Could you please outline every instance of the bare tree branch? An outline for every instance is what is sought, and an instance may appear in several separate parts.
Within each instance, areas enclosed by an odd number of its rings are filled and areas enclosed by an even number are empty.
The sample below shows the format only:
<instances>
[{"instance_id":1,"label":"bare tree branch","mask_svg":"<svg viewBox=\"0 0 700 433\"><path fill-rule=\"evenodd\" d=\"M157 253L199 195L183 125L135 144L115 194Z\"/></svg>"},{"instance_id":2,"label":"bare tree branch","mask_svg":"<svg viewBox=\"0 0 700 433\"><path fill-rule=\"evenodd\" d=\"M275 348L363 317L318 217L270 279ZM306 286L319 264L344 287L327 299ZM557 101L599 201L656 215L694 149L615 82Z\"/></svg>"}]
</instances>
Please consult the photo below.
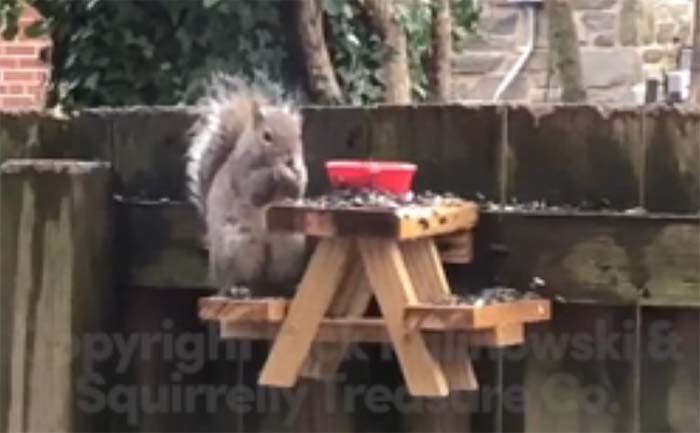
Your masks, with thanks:
<instances>
[{"instance_id":1,"label":"bare tree branch","mask_svg":"<svg viewBox=\"0 0 700 433\"><path fill-rule=\"evenodd\" d=\"M304 57L308 86L313 99L318 102L333 103L342 103L343 97L328 51L323 31L323 14L320 0L299 0L297 12L297 29Z\"/></svg>"},{"instance_id":2,"label":"bare tree branch","mask_svg":"<svg viewBox=\"0 0 700 433\"><path fill-rule=\"evenodd\" d=\"M449 0L435 0L432 5L431 38L431 51L429 61L429 72L428 70L430 96L433 101L439 101L444 102L450 99L451 93L451 67L452 45L452 25L451 21Z\"/></svg>"},{"instance_id":3,"label":"bare tree branch","mask_svg":"<svg viewBox=\"0 0 700 433\"><path fill-rule=\"evenodd\" d=\"M411 102L411 91L407 52L407 40L405 32L399 21L397 8L393 0L364 0L365 9L372 25L382 37L385 47L390 51L383 62L383 80L385 88L385 102L397 104L407 104Z\"/></svg>"},{"instance_id":4,"label":"bare tree branch","mask_svg":"<svg viewBox=\"0 0 700 433\"><path fill-rule=\"evenodd\" d=\"M559 75L562 87L562 102L582 102L586 100L586 92L583 80L578 39L569 0L546 0L546 9L549 25L549 46L554 59L554 66Z\"/></svg>"}]
</instances>

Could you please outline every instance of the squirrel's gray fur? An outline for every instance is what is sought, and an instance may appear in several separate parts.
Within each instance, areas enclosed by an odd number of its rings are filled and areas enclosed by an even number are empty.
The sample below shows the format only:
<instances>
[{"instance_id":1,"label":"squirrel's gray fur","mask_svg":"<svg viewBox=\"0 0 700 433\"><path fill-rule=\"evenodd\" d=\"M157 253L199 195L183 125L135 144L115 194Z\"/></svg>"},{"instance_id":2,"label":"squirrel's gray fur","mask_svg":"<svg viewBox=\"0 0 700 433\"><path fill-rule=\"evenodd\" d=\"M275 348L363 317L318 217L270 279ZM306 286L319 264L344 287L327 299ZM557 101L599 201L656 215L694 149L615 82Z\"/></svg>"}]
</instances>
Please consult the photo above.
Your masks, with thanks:
<instances>
[{"instance_id":1,"label":"squirrel's gray fur","mask_svg":"<svg viewBox=\"0 0 700 433\"><path fill-rule=\"evenodd\" d=\"M281 88L269 82L250 83L236 76L217 74L210 82L207 93L197 105L199 117L191 129L187 166L188 188L190 199L197 207L206 227L206 243L209 249L210 277L219 290L226 291L241 287L247 287L253 296L275 296L291 294L301 274L307 256L305 236L296 234L269 233L265 227L265 211L270 204L284 198L300 198L305 194L307 185L307 171L303 155L300 113L289 99L285 99Z\"/></svg>"}]
</instances>

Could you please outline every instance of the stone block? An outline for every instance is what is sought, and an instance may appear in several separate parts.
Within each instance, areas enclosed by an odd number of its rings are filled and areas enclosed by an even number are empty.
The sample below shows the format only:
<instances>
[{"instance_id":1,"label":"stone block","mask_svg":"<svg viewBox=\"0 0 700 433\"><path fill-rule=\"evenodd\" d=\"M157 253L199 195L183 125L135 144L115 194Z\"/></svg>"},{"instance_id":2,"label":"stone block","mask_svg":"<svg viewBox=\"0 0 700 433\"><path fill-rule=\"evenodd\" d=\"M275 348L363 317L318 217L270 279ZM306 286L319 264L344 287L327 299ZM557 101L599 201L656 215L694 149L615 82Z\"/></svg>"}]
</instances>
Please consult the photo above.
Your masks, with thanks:
<instances>
[{"instance_id":1,"label":"stone block","mask_svg":"<svg viewBox=\"0 0 700 433\"><path fill-rule=\"evenodd\" d=\"M496 52L467 52L454 56L452 64L453 72L457 74L481 74L495 70L503 62L504 54Z\"/></svg>"},{"instance_id":2,"label":"stone block","mask_svg":"<svg viewBox=\"0 0 700 433\"><path fill-rule=\"evenodd\" d=\"M560 86L560 82L559 78L556 73L548 74L546 70L542 72L534 73L530 75L532 82L536 88L540 89L551 88Z\"/></svg>"},{"instance_id":3,"label":"stone block","mask_svg":"<svg viewBox=\"0 0 700 433\"><path fill-rule=\"evenodd\" d=\"M499 75L497 76L485 76L478 80L476 84L470 89L467 99L471 100L490 101L493 97L498 87L505 77ZM508 88L502 95L502 100L526 100L530 86L529 79L525 76L520 75L513 80Z\"/></svg>"},{"instance_id":4,"label":"stone block","mask_svg":"<svg viewBox=\"0 0 700 433\"><path fill-rule=\"evenodd\" d=\"M679 25L678 36L678 37L682 43L686 44L690 44L691 42L691 28L689 22L685 21L684 21Z\"/></svg>"},{"instance_id":5,"label":"stone block","mask_svg":"<svg viewBox=\"0 0 700 433\"><path fill-rule=\"evenodd\" d=\"M549 67L549 55L550 55L548 50L535 50L525 64L525 70L529 72L533 72L546 71Z\"/></svg>"},{"instance_id":6,"label":"stone block","mask_svg":"<svg viewBox=\"0 0 700 433\"><path fill-rule=\"evenodd\" d=\"M623 0L619 16L619 29L620 41L623 46L635 46L641 44L648 44L652 43L654 39L655 21L654 10L643 4L638 0Z\"/></svg>"},{"instance_id":7,"label":"stone block","mask_svg":"<svg viewBox=\"0 0 700 433\"><path fill-rule=\"evenodd\" d=\"M618 0L572 0L572 5L574 9L587 10L595 10L608 9L614 6L618 3Z\"/></svg>"},{"instance_id":8,"label":"stone block","mask_svg":"<svg viewBox=\"0 0 700 433\"><path fill-rule=\"evenodd\" d=\"M587 95L589 103L596 104L633 104L637 103L637 96L632 86L626 85L616 87L603 89L589 89Z\"/></svg>"},{"instance_id":9,"label":"stone block","mask_svg":"<svg viewBox=\"0 0 700 433\"><path fill-rule=\"evenodd\" d=\"M549 46L548 31L548 19L546 14L544 10L540 9L536 14L536 27L535 44L535 48L538 49L546 48Z\"/></svg>"},{"instance_id":10,"label":"stone block","mask_svg":"<svg viewBox=\"0 0 700 433\"><path fill-rule=\"evenodd\" d=\"M664 51L660 49L656 48L651 48L644 51L642 55L642 60L646 63L658 63L663 59L664 55Z\"/></svg>"},{"instance_id":11,"label":"stone block","mask_svg":"<svg viewBox=\"0 0 700 433\"><path fill-rule=\"evenodd\" d=\"M529 101L536 103L556 103L561 102L561 88L556 87L549 89L534 89L530 91L529 97Z\"/></svg>"},{"instance_id":12,"label":"stone block","mask_svg":"<svg viewBox=\"0 0 700 433\"><path fill-rule=\"evenodd\" d=\"M582 16L581 20L587 31L592 32L600 32L613 30L615 28L616 16L614 13L591 11L593 12L585 12Z\"/></svg>"},{"instance_id":13,"label":"stone block","mask_svg":"<svg viewBox=\"0 0 700 433\"><path fill-rule=\"evenodd\" d=\"M469 35L459 43L455 50L458 52L463 51L486 50L484 51L499 50L512 50L515 44L514 43L513 38L505 37L499 37L489 34L485 30L481 30Z\"/></svg>"},{"instance_id":14,"label":"stone block","mask_svg":"<svg viewBox=\"0 0 700 433\"><path fill-rule=\"evenodd\" d=\"M656 29L656 41L660 44L667 44L672 43L675 36L675 24L672 22L665 22L663 23L659 23Z\"/></svg>"},{"instance_id":15,"label":"stone block","mask_svg":"<svg viewBox=\"0 0 700 433\"><path fill-rule=\"evenodd\" d=\"M601 47L606 48L615 46L615 37L614 33L602 33L597 35L596 35L593 41L593 45L597 47Z\"/></svg>"},{"instance_id":16,"label":"stone block","mask_svg":"<svg viewBox=\"0 0 700 433\"><path fill-rule=\"evenodd\" d=\"M483 17L483 27L488 33L501 36L510 36L516 33L520 15L517 9L506 7L502 8L493 8L488 15Z\"/></svg>"},{"instance_id":17,"label":"stone block","mask_svg":"<svg viewBox=\"0 0 700 433\"><path fill-rule=\"evenodd\" d=\"M634 49L609 50L608 51L582 50L581 54L583 74L584 80L586 87L601 88L606 88L624 85L633 85L643 79L641 61Z\"/></svg>"}]
</instances>

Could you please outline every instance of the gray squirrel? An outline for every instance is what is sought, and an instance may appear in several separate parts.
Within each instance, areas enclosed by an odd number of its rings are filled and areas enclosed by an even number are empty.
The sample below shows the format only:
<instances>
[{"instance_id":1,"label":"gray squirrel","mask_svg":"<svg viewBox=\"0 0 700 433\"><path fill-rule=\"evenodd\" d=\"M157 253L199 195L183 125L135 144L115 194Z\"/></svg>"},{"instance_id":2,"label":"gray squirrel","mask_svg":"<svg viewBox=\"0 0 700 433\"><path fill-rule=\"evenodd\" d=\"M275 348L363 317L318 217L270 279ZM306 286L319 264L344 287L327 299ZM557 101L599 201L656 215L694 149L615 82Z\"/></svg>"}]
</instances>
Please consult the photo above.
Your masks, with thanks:
<instances>
[{"instance_id":1,"label":"gray squirrel","mask_svg":"<svg viewBox=\"0 0 700 433\"><path fill-rule=\"evenodd\" d=\"M300 112L283 94L280 87L267 82L253 84L235 76L217 74L210 82L206 94L197 105L199 115L190 132L187 167L189 198L195 204L206 227L205 242L209 250L209 275L221 295L262 297L291 295L302 273L308 254L305 236L297 234L267 232L265 218L268 206L282 199L299 199L305 194L308 180L301 132L302 120Z\"/></svg>"}]
</instances>

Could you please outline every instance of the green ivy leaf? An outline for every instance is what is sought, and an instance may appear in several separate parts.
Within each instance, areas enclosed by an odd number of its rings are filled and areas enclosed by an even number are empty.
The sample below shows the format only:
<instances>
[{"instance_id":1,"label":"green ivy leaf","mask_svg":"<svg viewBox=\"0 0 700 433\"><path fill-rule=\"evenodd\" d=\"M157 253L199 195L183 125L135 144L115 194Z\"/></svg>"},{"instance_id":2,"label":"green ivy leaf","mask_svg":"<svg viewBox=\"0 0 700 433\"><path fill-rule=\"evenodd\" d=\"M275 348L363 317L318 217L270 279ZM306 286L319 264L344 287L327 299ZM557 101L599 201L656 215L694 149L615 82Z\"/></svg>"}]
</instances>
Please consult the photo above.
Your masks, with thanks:
<instances>
[{"instance_id":1,"label":"green ivy leaf","mask_svg":"<svg viewBox=\"0 0 700 433\"><path fill-rule=\"evenodd\" d=\"M49 30L47 21L39 19L31 23L24 31L25 35L30 38L34 38L42 36L48 33Z\"/></svg>"},{"instance_id":2,"label":"green ivy leaf","mask_svg":"<svg viewBox=\"0 0 700 433\"><path fill-rule=\"evenodd\" d=\"M19 28L17 24L17 22L9 22L4 24L4 27L2 31L2 37L6 40L13 40L16 36L18 34Z\"/></svg>"}]
</instances>

